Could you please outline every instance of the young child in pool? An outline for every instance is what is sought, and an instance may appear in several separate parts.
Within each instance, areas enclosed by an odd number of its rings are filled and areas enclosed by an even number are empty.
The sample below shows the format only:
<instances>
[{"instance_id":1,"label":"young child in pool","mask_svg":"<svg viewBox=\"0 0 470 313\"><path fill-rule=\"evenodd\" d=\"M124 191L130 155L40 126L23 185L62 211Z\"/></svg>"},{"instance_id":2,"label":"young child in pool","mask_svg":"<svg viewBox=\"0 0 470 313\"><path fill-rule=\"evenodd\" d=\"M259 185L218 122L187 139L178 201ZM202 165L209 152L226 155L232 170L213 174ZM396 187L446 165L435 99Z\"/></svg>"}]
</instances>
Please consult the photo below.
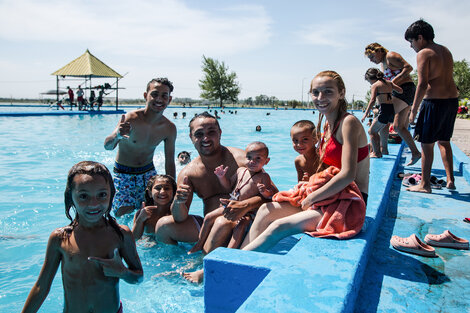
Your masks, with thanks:
<instances>
[{"instance_id":1,"label":"young child in pool","mask_svg":"<svg viewBox=\"0 0 470 313\"><path fill-rule=\"evenodd\" d=\"M127 282L133 284L141 282L143 278L143 272L132 233L127 226L118 225L116 221L110 214L114 194L115 190L112 177L108 169L102 164L90 161L83 161L74 165L69 171L65 192L65 214L72 222L67 226L56 229L50 235L47 247L45 260L37 281L32 288L26 301L22 312L37 312L47 296L59 265L61 269L64 292L64 312L122 312L122 306L119 296L119 280L123 279ZM75 214L73 219L69 211L72 207ZM126 261L127 267L123 264L121 257Z\"/></svg>"},{"instance_id":2,"label":"young child in pool","mask_svg":"<svg viewBox=\"0 0 470 313\"><path fill-rule=\"evenodd\" d=\"M370 153L370 157L375 158L381 158L383 150L388 151L387 145L388 133L380 135L385 136L382 141L382 149L381 146L381 137L379 136L379 132L390 123L393 123L395 115L392 99L392 90L402 94L402 88L396 85L392 82L384 79L384 74L378 68L369 68L365 74L365 80L371 84L371 97L363 117L360 122L364 122L376 101L379 103L379 112L377 117L373 121L370 127L369 132L372 148L372 152Z\"/></svg>"},{"instance_id":3,"label":"young child in pool","mask_svg":"<svg viewBox=\"0 0 470 313\"><path fill-rule=\"evenodd\" d=\"M184 165L188 164L191 160L191 157L189 152L185 151L181 151L178 155L177 158L179 165Z\"/></svg>"},{"instance_id":4,"label":"young child in pool","mask_svg":"<svg viewBox=\"0 0 470 313\"><path fill-rule=\"evenodd\" d=\"M132 230L135 240L140 239L144 233L153 235L155 232L155 225L162 216L170 215L171 213L170 209L177 187L175 180L170 175L155 175L149 179L145 192L145 202L142 203L142 208L137 211L134 217Z\"/></svg>"},{"instance_id":5,"label":"young child in pool","mask_svg":"<svg viewBox=\"0 0 470 313\"><path fill-rule=\"evenodd\" d=\"M317 142L316 132L314 123L308 120L300 120L293 125L290 132L291 137L294 150L300 154L300 155L295 158L295 166L297 173L298 181L308 181L309 177L316 173L320 164L320 160L315 146Z\"/></svg>"},{"instance_id":6,"label":"young child in pool","mask_svg":"<svg viewBox=\"0 0 470 313\"><path fill-rule=\"evenodd\" d=\"M278 190L267 173L263 171L263 166L269 162L269 151L266 145L261 142L251 142L246 148L246 167L242 167L238 168L236 173L229 180L226 176L228 168L221 165L215 169L214 174L218 176L219 181L224 188L229 189L235 185L230 199L241 201L259 195L266 199L270 199ZM222 204L219 208L207 214L204 219L199 235L199 240L188 253L193 253L201 250L217 217L223 215L225 207ZM241 244L242 236L251 218L250 216L244 216L235 228L234 232L228 246L230 248L237 248Z\"/></svg>"}]
</instances>

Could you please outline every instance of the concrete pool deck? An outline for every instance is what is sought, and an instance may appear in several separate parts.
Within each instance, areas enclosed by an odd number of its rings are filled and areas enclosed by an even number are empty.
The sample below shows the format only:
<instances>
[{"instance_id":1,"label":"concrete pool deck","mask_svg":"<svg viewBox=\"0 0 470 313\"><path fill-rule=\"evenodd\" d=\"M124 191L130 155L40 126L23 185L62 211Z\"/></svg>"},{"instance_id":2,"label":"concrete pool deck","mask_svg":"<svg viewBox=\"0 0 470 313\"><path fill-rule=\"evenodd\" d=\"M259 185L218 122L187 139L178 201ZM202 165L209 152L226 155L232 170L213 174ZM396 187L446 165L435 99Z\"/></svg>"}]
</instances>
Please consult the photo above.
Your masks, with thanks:
<instances>
[{"instance_id":1,"label":"concrete pool deck","mask_svg":"<svg viewBox=\"0 0 470 313\"><path fill-rule=\"evenodd\" d=\"M369 312L384 311L407 312L461 312L470 310L470 296L461 291L470 286L470 263L466 257L470 256L470 250L436 249L439 258L431 259L395 251L389 244L391 235L408 236L415 232L422 240L427 233L439 234L447 228L460 237L470 239L470 225L461 221L465 217L470 217L470 185L469 158L453 144L454 156L454 172L457 189L453 191L445 189L434 191L433 195L407 192L396 177L396 172L420 172L420 162L411 167L403 167L409 160L409 151L398 145L390 145L390 155L382 159L371 160L371 186L375 193L370 193L365 224L361 233L355 238L345 241L312 238L306 235L293 236L282 242L269 253L261 253L219 248L204 258L205 275L205 312ZM436 144L432 174L440 178L446 176Z\"/></svg>"}]
</instances>

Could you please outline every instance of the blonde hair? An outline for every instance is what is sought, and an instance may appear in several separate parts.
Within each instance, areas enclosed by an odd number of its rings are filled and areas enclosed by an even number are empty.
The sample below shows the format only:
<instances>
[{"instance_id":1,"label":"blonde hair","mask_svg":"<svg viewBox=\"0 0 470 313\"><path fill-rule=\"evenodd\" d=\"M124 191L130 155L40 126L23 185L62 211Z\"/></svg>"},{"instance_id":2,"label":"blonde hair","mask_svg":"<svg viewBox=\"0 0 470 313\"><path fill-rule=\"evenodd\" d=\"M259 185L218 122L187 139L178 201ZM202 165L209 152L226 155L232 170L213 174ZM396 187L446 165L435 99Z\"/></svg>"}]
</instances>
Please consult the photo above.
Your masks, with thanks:
<instances>
[{"instance_id":1,"label":"blonde hair","mask_svg":"<svg viewBox=\"0 0 470 313\"><path fill-rule=\"evenodd\" d=\"M379 52L383 52L384 54L388 53L388 50L378 43L372 43L368 45L367 45L365 49L365 55L368 56L372 54L373 53Z\"/></svg>"}]
</instances>

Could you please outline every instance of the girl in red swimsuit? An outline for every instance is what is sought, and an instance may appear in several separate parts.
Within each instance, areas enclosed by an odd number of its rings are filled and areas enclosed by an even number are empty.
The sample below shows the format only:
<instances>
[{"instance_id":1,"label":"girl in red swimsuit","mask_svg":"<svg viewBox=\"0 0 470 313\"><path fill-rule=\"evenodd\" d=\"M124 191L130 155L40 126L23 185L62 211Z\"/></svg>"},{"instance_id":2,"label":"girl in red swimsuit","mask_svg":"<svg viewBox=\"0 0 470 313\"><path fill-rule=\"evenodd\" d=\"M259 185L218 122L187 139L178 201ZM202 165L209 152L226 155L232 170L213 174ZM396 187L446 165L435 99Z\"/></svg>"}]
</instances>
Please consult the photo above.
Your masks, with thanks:
<instances>
[{"instance_id":1,"label":"girl in red swimsuit","mask_svg":"<svg viewBox=\"0 0 470 313\"><path fill-rule=\"evenodd\" d=\"M314 231L324 214L318 209L311 209L313 203L326 199L340 192L348 186L351 182L355 181L366 202L367 197L369 177L369 158L367 136L360 121L354 116L346 112L347 104L345 98L345 86L340 75L332 71L324 71L316 75L311 83L310 92L313 102L320 113L320 117L317 129L321 129L320 126L324 116L326 120L325 135L320 151L321 159L331 163L335 166L339 166L340 172L324 185L308 195L299 207L293 205L289 202L274 202L263 204L258 211L252 226L242 245L243 250L267 251L284 237L298 233Z\"/></svg>"}]
</instances>

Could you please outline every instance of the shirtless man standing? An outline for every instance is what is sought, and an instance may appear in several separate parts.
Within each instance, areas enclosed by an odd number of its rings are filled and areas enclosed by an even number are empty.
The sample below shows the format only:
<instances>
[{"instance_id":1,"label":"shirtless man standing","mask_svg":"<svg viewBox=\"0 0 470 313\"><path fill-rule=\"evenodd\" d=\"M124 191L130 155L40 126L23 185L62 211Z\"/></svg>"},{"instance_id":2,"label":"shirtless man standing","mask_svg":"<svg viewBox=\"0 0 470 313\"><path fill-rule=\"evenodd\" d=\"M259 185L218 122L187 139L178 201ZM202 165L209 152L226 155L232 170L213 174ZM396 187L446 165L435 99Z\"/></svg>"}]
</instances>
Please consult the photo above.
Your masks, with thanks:
<instances>
[{"instance_id":1,"label":"shirtless man standing","mask_svg":"<svg viewBox=\"0 0 470 313\"><path fill-rule=\"evenodd\" d=\"M194 215L189 215L189 209L195 192L203 201L204 207L204 216L219 207L222 199L227 206L223 216L217 218L204 245L203 250L208 253L216 248L227 244L233 229L232 223L238 220L250 211L259 207L263 201L261 197L257 196L242 201L228 200L229 195L233 188L223 188L214 172L215 168L223 164L229 168L226 174L229 178L234 175L239 167L244 166L246 162L245 151L232 147L225 147L220 144L221 130L216 118L208 113L204 112L194 117L189 123L191 140L199 155L180 171L177 181L178 186L175 198L171 207L172 215L163 217L158 222L156 226L156 237L158 241L169 244L176 244L180 242L197 242L199 238L199 231L203 221L202 217ZM200 281L203 277L199 277L193 281Z\"/></svg>"},{"instance_id":2,"label":"shirtless man standing","mask_svg":"<svg viewBox=\"0 0 470 313\"><path fill-rule=\"evenodd\" d=\"M115 130L105 139L104 146L106 150L112 150L118 146L114 171L114 181L116 192L113 203L113 213L118 217L131 212L141 207L148 179L156 174L153 158L156 147L163 141L165 154L165 170L167 175L175 176L175 165L174 158L176 137L177 133L175 125L162 114L171 101L172 97L173 85L167 78L157 78L151 80L147 85L147 89L144 95L146 102L146 108L129 112L122 116Z\"/></svg>"},{"instance_id":3,"label":"shirtless man standing","mask_svg":"<svg viewBox=\"0 0 470 313\"><path fill-rule=\"evenodd\" d=\"M452 135L458 107L458 91L453 78L453 58L451 52L445 47L434 42L434 32L432 26L423 20L419 20L409 26L405 33L405 39L410 42L411 46L417 53L418 84L409 120L413 123L421 103L422 107L419 114L415 130L415 135L421 143L422 151L422 180L418 185L408 188L409 191L431 193L430 179L433 160L434 144L438 143L447 178L447 189L455 189L453 170L453 157L450 142Z\"/></svg>"}]
</instances>

